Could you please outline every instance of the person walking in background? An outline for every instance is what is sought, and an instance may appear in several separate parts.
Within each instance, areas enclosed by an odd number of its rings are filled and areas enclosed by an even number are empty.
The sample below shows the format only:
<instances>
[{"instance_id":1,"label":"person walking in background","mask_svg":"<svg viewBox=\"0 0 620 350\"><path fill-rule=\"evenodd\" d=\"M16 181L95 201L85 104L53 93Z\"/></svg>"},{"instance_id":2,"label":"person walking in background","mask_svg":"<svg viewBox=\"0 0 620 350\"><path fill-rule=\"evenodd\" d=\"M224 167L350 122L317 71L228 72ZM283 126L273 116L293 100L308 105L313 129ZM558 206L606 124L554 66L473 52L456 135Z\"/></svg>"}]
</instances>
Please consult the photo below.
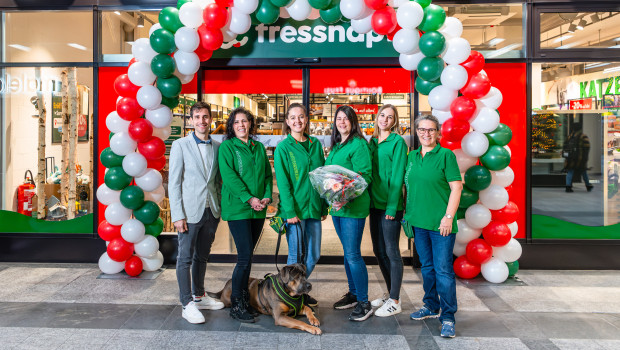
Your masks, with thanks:
<instances>
[{"instance_id":1,"label":"person walking in background","mask_svg":"<svg viewBox=\"0 0 620 350\"><path fill-rule=\"evenodd\" d=\"M415 236L414 243L420 259L424 293L423 301L424 305L410 316L414 321L438 317L442 324L441 337L455 337L455 315L457 308L456 287L453 266L453 251L457 229L457 224L454 218L459 205L462 188L462 181L455 155L451 150L441 147L437 141L440 135L440 126L436 117L428 115L415 119L414 127L421 145L418 149L409 153L405 176L406 195L405 220L414 227Z\"/></svg>"},{"instance_id":2,"label":"person walking in background","mask_svg":"<svg viewBox=\"0 0 620 350\"><path fill-rule=\"evenodd\" d=\"M565 158L565 164L564 168L567 172L566 179L566 192L574 192L572 188L573 181L578 180L582 176L585 183L587 191L590 192L593 188L589 180L587 173L587 167L590 148L590 142L588 136L581 131L581 129L571 132L571 133L563 149L562 153Z\"/></svg>"},{"instance_id":3,"label":"person walking in background","mask_svg":"<svg viewBox=\"0 0 620 350\"><path fill-rule=\"evenodd\" d=\"M360 196L354 199L338 210L331 209L330 213L338 236L343 246L344 254L344 263L349 287L349 291L338 301L334 305L334 309L345 309L355 307L354 311L350 314L349 319L353 321L363 321L372 315L373 310L368 299L368 275L366 266L361 254L361 242L366 218L369 214L370 196L367 188ZM334 119L335 123L331 136L331 143L332 147L325 163L327 165L338 165L358 173L370 184L372 179L372 163L367 141L362 134L356 113L350 106L344 105L337 108Z\"/></svg>"},{"instance_id":4,"label":"person walking in background","mask_svg":"<svg viewBox=\"0 0 620 350\"><path fill-rule=\"evenodd\" d=\"M230 317L243 322L254 322L259 313L250 306L249 299L248 282L251 270L253 253L263 228L266 215L266 209L272 198L272 173L270 164L263 144L253 139L256 125L254 116L246 109L241 107L233 110L227 120L225 141L221 145L219 151L219 167L223 181L222 196L222 218L227 222L235 243L237 254L237 262L233 272Z\"/></svg>"},{"instance_id":5,"label":"person walking in background","mask_svg":"<svg viewBox=\"0 0 620 350\"><path fill-rule=\"evenodd\" d=\"M370 188L370 230L374 253L387 286L388 293L383 296L370 302L373 307L381 307L374 312L376 316L385 317L401 313L400 292L403 275L403 263L400 251L399 243L403 213L403 184L405 168L407 161L407 145L403 138L397 133L399 128L398 113L395 107L389 103L380 108L376 116L374 133L370 143L370 149L372 157L372 182Z\"/></svg>"},{"instance_id":6,"label":"person walking in background","mask_svg":"<svg viewBox=\"0 0 620 350\"><path fill-rule=\"evenodd\" d=\"M195 131L186 137L176 140L172 144L169 162L169 196L171 219L178 234L178 251L176 271L181 303L183 307L182 317L191 323L204 323L205 319L199 309L207 309L216 310L224 307L223 303L206 295L204 284L207 262L220 218L221 179L218 168L218 153L219 143L209 137L212 118L210 105L198 100L190 109L191 121Z\"/></svg>"}]
</instances>

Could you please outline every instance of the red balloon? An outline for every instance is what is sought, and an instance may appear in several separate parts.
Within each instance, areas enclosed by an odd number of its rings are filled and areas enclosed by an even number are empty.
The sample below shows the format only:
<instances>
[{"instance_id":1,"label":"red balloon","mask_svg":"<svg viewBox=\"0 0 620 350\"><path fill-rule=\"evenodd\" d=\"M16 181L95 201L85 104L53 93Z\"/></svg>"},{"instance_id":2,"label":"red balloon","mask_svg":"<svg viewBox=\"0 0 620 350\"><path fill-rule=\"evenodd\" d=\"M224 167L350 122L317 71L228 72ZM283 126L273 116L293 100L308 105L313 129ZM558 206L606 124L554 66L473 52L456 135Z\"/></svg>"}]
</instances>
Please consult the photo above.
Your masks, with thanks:
<instances>
[{"instance_id":1,"label":"red balloon","mask_svg":"<svg viewBox=\"0 0 620 350\"><path fill-rule=\"evenodd\" d=\"M490 91L491 87L490 79L488 77L485 73L481 71L474 75L470 77L465 87L463 87L460 91L462 94L473 99L478 99L484 97Z\"/></svg>"},{"instance_id":2,"label":"red balloon","mask_svg":"<svg viewBox=\"0 0 620 350\"><path fill-rule=\"evenodd\" d=\"M100 238L106 241L110 241L116 238L122 237L121 236L121 226L117 226L109 224L106 220L104 220L99 224L98 229L98 233Z\"/></svg>"},{"instance_id":3,"label":"red balloon","mask_svg":"<svg viewBox=\"0 0 620 350\"><path fill-rule=\"evenodd\" d=\"M153 160L149 159L147 159L147 168L150 168L160 171L165 167L166 163L166 157L164 156L161 157Z\"/></svg>"},{"instance_id":4,"label":"red balloon","mask_svg":"<svg viewBox=\"0 0 620 350\"><path fill-rule=\"evenodd\" d=\"M213 52L212 50L207 50L201 45L199 45L197 49L194 51L198 56L201 62L209 60L212 56Z\"/></svg>"},{"instance_id":5,"label":"red balloon","mask_svg":"<svg viewBox=\"0 0 620 350\"><path fill-rule=\"evenodd\" d=\"M518 219L519 211L518 207L513 201L509 201L505 207L501 209L497 210L491 210L492 218L493 221L498 221L506 223L510 223L514 222Z\"/></svg>"},{"instance_id":6,"label":"red balloon","mask_svg":"<svg viewBox=\"0 0 620 350\"><path fill-rule=\"evenodd\" d=\"M452 117L445 121L441 129L442 138L448 141L453 142L460 142L465 135L469 132L470 126L469 122L459 119Z\"/></svg>"},{"instance_id":7,"label":"red balloon","mask_svg":"<svg viewBox=\"0 0 620 350\"><path fill-rule=\"evenodd\" d=\"M148 140L152 135L153 131L153 127L151 123L147 120L142 118L139 118L132 121L131 122L128 127L128 132L131 138L138 142L144 142Z\"/></svg>"},{"instance_id":8,"label":"red balloon","mask_svg":"<svg viewBox=\"0 0 620 350\"><path fill-rule=\"evenodd\" d=\"M466 255L463 255L457 258L456 258L453 265L455 274L459 277L465 279L470 279L476 277L481 271L481 267L479 264L475 264L471 262L467 259Z\"/></svg>"},{"instance_id":9,"label":"red balloon","mask_svg":"<svg viewBox=\"0 0 620 350\"><path fill-rule=\"evenodd\" d=\"M441 139L440 145L445 148L447 148L454 151L456 149L462 148L461 147L461 143L459 142L452 142L448 140L444 139Z\"/></svg>"},{"instance_id":10,"label":"red balloon","mask_svg":"<svg viewBox=\"0 0 620 350\"><path fill-rule=\"evenodd\" d=\"M143 270L143 265L142 261L139 257L134 255L129 258L125 263L125 272L130 276L134 277L140 274Z\"/></svg>"},{"instance_id":11,"label":"red balloon","mask_svg":"<svg viewBox=\"0 0 620 350\"><path fill-rule=\"evenodd\" d=\"M223 42L223 35L220 29L212 28L207 27L205 23L198 28L198 32L200 39L201 44L204 49L213 51L219 49Z\"/></svg>"},{"instance_id":12,"label":"red balloon","mask_svg":"<svg viewBox=\"0 0 620 350\"><path fill-rule=\"evenodd\" d=\"M122 262L128 260L132 256L133 252L133 244L126 241L121 237L111 240L107 247L107 252L109 257L113 260L118 262Z\"/></svg>"},{"instance_id":13,"label":"red balloon","mask_svg":"<svg viewBox=\"0 0 620 350\"><path fill-rule=\"evenodd\" d=\"M364 0L365 4L370 8L374 10L378 10L384 8L388 4L388 0Z\"/></svg>"},{"instance_id":14,"label":"red balloon","mask_svg":"<svg viewBox=\"0 0 620 350\"><path fill-rule=\"evenodd\" d=\"M470 121L474 115L476 108L476 104L474 100L468 97L464 96L458 96L452 103L450 107L451 115L455 118Z\"/></svg>"},{"instance_id":15,"label":"red balloon","mask_svg":"<svg viewBox=\"0 0 620 350\"><path fill-rule=\"evenodd\" d=\"M371 24L373 29L377 34L382 35L387 35L393 31L396 27L397 23L396 14L395 10L391 6L386 6L374 12L371 19Z\"/></svg>"},{"instance_id":16,"label":"red balloon","mask_svg":"<svg viewBox=\"0 0 620 350\"><path fill-rule=\"evenodd\" d=\"M214 0L216 1L214 2L223 7L232 7L234 2L232 1L234 0Z\"/></svg>"},{"instance_id":17,"label":"red balloon","mask_svg":"<svg viewBox=\"0 0 620 350\"><path fill-rule=\"evenodd\" d=\"M512 238L510 229L504 222L496 221L491 221L487 226L482 229L482 234L484 238L491 246L500 247L506 245L510 240Z\"/></svg>"},{"instance_id":18,"label":"red balloon","mask_svg":"<svg viewBox=\"0 0 620 350\"><path fill-rule=\"evenodd\" d=\"M394 35L400 30L403 29L397 24L394 30L392 31L388 34L387 35L388 40L393 40Z\"/></svg>"},{"instance_id":19,"label":"red balloon","mask_svg":"<svg viewBox=\"0 0 620 350\"><path fill-rule=\"evenodd\" d=\"M115 80L114 84L114 88L116 92L119 96L126 97L135 98L138 91L140 87L133 84L129 79L127 74L123 74L118 76Z\"/></svg>"},{"instance_id":20,"label":"red balloon","mask_svg":"<svg viewBox=\"0 0 620 350\"><path fill-rule=\"evenodd\" d=\"M140 118L144 114L145 110L139 104L135 98L123 97L117 102L116 109L119 116L123 119L130 121Z\"/></svg>"},{"instance_id":21,"label":"red balloon","mask_svg":"<svg viewBox=\"0 0 620 350\"><path fill-rule=\"evenodd\" d=\"M484 56L477 51L472 50L470 55L466 61L460 64L467 70L468 76L472 76L476 74L482 70L484 66L485 62Z\"/></svg>"},{"instance_id":22,"label":"red balloon","mask_svg":"<svg viewBox=\"0 0 620 350\"><path fill-rule=\"evenodd\" d=\"M164 156L166 150L165 145L163 141L157 137L153 137L144 142L138 143L138 151L148 160L153 160L158 159Z\"/></svg>"},{"instance_id":23,"label":"red balloon","mask_svg":"<svg viewBox=\"0 0 620 350\"><path fill-rule=\"evenodd\" d=\"M128 64L128 67L132 65L133 63L137 62L137 60L135 57L131 59Z\"/></svg>"},{"instance_id":24,"label":"red balloon","mask_svg":"<svg viewBox=\"0 0 620 350\"><path fill-rule=\"evenodd\" d=\"M211 3L204 9L203 14L204 23L205 23L207 27L216 29L220 29L225 26L228 19L228 13L227 9L223 6L221 6L216 3Z\"/></svg>"},{"instance_id":25,"label":"red balloon","mask_svg":"<svg viewBox=\"0 0 620 350\"><path fill-rule=\"evenodd\" d=\"M514 192L513 194L514 189L513 185L511 185L505 188L509 196L509 198L514 198Z\"/></svg>"},{"instance_id":26,"label":"red balloon","mask_svg":"<svg viewBox=\"0 0 620 350\"><path fill-rule=\"evenodd\" d=\"M486 262L491 259L493 251L491 245L483 239L478 238L469 242L466 247L466 253L467 259L471 262L475 264L482 264Z\"/></svg>"}]
</instances>

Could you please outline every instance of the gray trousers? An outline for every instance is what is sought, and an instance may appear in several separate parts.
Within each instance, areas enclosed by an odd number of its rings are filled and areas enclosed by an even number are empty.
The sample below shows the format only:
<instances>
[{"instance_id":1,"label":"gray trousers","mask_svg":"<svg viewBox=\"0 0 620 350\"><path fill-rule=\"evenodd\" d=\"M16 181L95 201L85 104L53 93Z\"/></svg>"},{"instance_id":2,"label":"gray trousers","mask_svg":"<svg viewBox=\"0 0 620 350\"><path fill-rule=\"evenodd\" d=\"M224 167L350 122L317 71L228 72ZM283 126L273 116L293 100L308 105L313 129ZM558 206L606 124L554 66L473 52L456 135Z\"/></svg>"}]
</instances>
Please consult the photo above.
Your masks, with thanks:
<instances>
[{"instance_id":1,"label":"gray trousers","mask_svg":"<svg viewBox=\"0 0 620 350\"><path fill-rule=\"evenodd\" d=\"M185 306L193 300L192 295L201 296L205 293L204 282L207 262L215 235L220 219L213 216L210 208L206 208L201 220L197 223L192 224L188 222L188 232L178 233L178 252L176 268L177 279L179 287L181 304Z\"/></svg>"}]
</instances>

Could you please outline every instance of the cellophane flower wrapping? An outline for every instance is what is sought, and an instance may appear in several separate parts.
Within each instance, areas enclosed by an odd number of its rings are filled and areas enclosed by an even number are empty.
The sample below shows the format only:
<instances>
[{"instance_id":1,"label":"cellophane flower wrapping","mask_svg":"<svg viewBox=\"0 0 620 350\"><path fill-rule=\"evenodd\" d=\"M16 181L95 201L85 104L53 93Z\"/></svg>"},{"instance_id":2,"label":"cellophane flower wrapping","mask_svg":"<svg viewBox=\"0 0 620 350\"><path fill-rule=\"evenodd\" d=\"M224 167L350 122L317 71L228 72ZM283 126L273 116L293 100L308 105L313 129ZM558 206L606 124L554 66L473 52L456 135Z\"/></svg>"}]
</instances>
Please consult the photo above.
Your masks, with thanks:
<instances>
[{"instance_id":1,"label":"cellophane flower wrapping","mask_svg":"<svg viewBox=\"0 0 620 350\"><path fill-rule=\"evenodd\" d=\"M362 194L368 185L365 179L359 174L355 172L338 165L329 165L317 168L309 173L309 177L312 185L322 198L326 199L330 206L337 211L341 209L347 203Z\"/></svg>"}]
</instances>

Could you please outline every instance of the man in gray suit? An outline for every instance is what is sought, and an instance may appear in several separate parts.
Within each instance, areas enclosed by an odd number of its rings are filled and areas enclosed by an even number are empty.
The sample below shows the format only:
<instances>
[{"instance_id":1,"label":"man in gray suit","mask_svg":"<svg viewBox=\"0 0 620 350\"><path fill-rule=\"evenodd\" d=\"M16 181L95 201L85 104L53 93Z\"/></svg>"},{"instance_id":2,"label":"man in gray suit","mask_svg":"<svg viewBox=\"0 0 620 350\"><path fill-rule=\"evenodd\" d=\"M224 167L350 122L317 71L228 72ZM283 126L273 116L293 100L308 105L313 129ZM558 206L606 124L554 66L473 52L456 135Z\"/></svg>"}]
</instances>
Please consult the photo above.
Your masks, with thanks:
<instances>
[{"instance_id":1,"label":"man in gray suit","mask_svg":"<svg viewBox=\"0 0 620 350\"><path fill-rule=\"evenodd\" d=\"M206 295L204 285L207 262L220 218L221 208L221 180L217 160L219 143L209 137L212 118L210 105L203 102L196 102L190 111L191 121L195 131L186 137L177 140L173 142L169 159L169 193L171 218L178 233L178 253L176 269L181 301L183 308L182 315L189 323L204 323L205 319L199 309L217 310L224 307L223 303Z\"/></svg>"}]
</instances>

